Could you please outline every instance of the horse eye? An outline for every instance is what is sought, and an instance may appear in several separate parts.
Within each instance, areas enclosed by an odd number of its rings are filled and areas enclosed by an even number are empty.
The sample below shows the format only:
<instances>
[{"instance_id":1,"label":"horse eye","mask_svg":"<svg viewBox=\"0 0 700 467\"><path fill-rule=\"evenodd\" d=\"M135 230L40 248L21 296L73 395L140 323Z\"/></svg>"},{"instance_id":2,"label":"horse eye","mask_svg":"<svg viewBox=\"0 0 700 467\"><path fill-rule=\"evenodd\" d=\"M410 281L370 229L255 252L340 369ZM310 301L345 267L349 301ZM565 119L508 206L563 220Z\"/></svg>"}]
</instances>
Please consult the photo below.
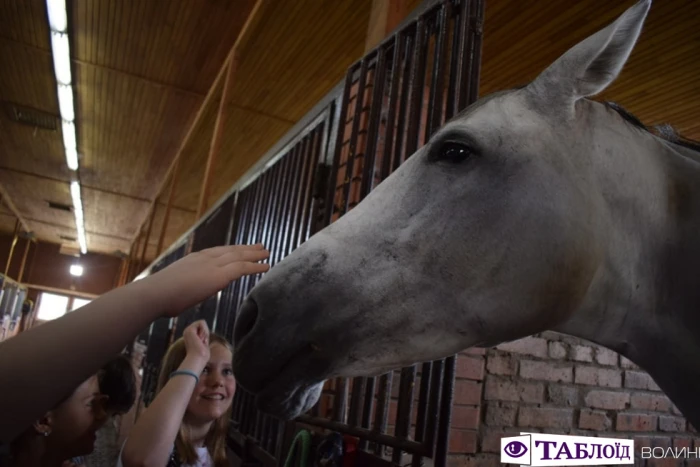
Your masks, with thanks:
<instances>
[{"instance_id":1,"label":"horse eye","mask_svg":"<svg viewBox=\"0 0 700 467\"><path fill-rule=\"evenodd\" d=\"M437 159L456 164L465 161L472 153L469 147L460 143L449 142L442 145L439 150L439 154L437 155Z\"/></svg>"}]
</instances>

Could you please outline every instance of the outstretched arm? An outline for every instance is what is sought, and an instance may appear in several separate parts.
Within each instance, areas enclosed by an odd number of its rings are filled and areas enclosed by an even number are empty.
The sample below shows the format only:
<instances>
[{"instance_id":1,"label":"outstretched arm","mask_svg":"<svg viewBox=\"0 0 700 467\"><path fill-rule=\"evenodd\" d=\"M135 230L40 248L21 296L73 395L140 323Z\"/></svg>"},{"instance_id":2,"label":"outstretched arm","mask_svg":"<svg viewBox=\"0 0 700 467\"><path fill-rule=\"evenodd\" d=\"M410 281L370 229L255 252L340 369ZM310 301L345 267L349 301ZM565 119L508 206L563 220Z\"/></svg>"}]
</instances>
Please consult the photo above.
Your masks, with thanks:
<instances>
[{"instance_id":1,"label":"outstretched arm","mask_svg":"<svg viewBox=\"0 0 700 467\"><path fill-rule=\"evenodd\" d=\"M164 316L176 316L184 310L207 298L242 276L268 271L269 265L257 263L270 255L261 245L217 247L191 254L153 275L111 291L77 310L57 319L27 331L0 343L0 412L4 421L0 426L0 443L8 443L36 420L66 397L83 381L96 372L107 361L120 351L155 319Z\"/></svg>"}]
</instances>

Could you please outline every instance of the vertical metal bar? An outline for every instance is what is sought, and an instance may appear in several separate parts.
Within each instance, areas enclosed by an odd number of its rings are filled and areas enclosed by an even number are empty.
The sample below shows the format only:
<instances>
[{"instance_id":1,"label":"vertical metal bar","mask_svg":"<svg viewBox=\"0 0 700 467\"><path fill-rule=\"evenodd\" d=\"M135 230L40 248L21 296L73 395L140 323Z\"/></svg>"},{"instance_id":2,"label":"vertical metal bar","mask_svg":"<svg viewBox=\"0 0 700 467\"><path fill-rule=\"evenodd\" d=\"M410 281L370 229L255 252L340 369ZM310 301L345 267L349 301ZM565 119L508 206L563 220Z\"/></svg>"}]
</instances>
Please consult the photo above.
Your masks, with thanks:
<instances>
[{"instance_id":1,"label":"vertical metal bar","mask_svg":"<svg viewBox=\"0 0 700 467\"><path fill-rule=\"evenodd\" d=\"M425 35L426 26L425 19L420 18L417 23L415 54L415 60L411 72L411 91L409 109L409 118L407 132L406 151L404 160L409 158L417 149L421 136L418 131L422 112L425 75L425 57L427 50L428 41Z\"/></svg>"},{"instance_id":2,"label":"vertical metal bar","mask_svg":"<svg viewBox=\"0 0 700 467\"><path fill-rule=\"evenodd\" d=\"M346 126L345 122L348 109L349 96L352 85L352 78L355 68L351 67L348 71L344 88L340 103L341 103L338 121L337 122L337 135L331 173L332 186L329 188L329 192L327 202L328 209L326 215L326 225L331 223L335 207L334 199L336 190L339 167L339 163L343 148L343 140Z\"/></svg>"},{"instance_id":3,"label":"vertical metal bar","mask_svg":"<svg viewBox=\"0 0 700 467\"><path fill-rule=\"evenodd\" d=\"M471 18L474 37L473 47L471 55L471 60L472 64L470 76L470 83L468 97L470 103L476 101L478 97L480 72L481 66L481 59L483 36L483 28L485 0L471 0L474 5Z\"/></svg>"},{"instance_id":4,"label":"vertical metal bar","mask_svg":"<svg viewBox=\"0 0 700 467\"><path fill-rule=\"evenodd\" d=\"M440 421L437 436L437 442L435 448L434 463L435 467L445 467L447 464L447 459L451 421L452 405L454 393L455 371L456 362L454 356L445 359L444 369L445 368L441 398Z\"/></svg>"},{"instance_id":5,"label":"vertical metal bar","mask_svg":"<svg viewBox=\"0 0 700 467\"><path fill-rule=\"evenodd\" d=\"M403 161L403 152L404 138L408 138L405 131L406 119L406 109L410 91L410 71L412 68L413 54L417 33L414 29L412 36L407 35L405 45L404 57L402 61L401 80L401 88L397 121L396 141L393 162L392 172L398 168Z\"/></svg>"},{"instance_id":6,"label":"vertical metal bar","mask_svg":"<svg viewBox=\"0 0 700 467\"><path fill-rule=\"evenodd\" d=\"M291 153L288 153L277 162L279 175L276 186L272 189L276 191L276 205L273 211L271 222L266 242L268 250L270 251L270 263L272 267L279 256L277 251L279 247L277 239L282 228L282 222L284 210L286 206L291 178L289 175L289 171L292 161Z\"/></svg>"},{"instance_id":7,"label":"vertical metal bar","mask_svg":"<svg viewBox=\"0 0 700 467\"><path fill-rule=\"evenodd\" d=\"M395 426L395 437L405 439L408 437L413 406L413 398L416 370L416 365L402 369L399 390L399 398L397 406L397 414ZM395 448L392 455L392 462L399 464L402 462L402 450Z\"/></svg>"},{"instance_id":8,"label":"vertical metal bar","mask_svg":"<svg viewBox=\"0 0 700 467\"><path fill-rule=\"evenodd\" d=\"M444 360L433 362L430 392L430 399L426 417L428 418L427 432L424 443L432 454L434 452L436 431L436 422L443 423L439 418L441 390L444 384L443 378Z\"/></svg>"},{"instance_id":9,"label":"vertical metal bar","mask_svg":"<svg viewBox=\"0 0 700 467\"><path fill-rule=\"evenodd\" d=\"M360 404L365 388L366 379L362 377L358 377L353 379L349 410L348 423L351 426L358 426L360 421Z\"/></svg>"},{"instance_id":10,"label":"vertical metal bar","mask_svg":"<svg viewBox=\"0 0 700 467\"><path fill-rule=\"evenodd\" d=\"M428 117L426 127L426 132L424 141L428 141L430 137L441 124L443 109L443 92L445 45L445 39L448 20L448 8L450 4L448 1L440 10L436 20L437 31L436 34L432 75L429 104Z\"/></svg>"},{"instance_id":11,"label":"vertical metal bar","mask_svg":"<svg viewBox=\"0 0 700 467\"><path fill-rule=\"evenodd\" d=\"M377 406L374 423L374 431L380 434L386 433L388 418L389 403L391 398L393 379L393 372L381 376L379 382ZM382 454L382 445L377 443L374 447L374 452L377 456Z\"/></svg>"},{"instance_id":12,"label":"vertical metal bar","mask_svg":"<svg viewBox=\"0 0 700 467\"><path fill-rule=\"evenodd\" d=\"M400 72L402 60L402 53L404 45L404 35L401 33L397 33L394 43L394 50L392 62L392 71L390 85L389 98L385 128L385 141L382 159L382 167L380 177L383 181L390 173L392 165L392 147L394 140L395 115L401 74Z\"/></svg>"},{"instance_id":13,"label":"vertical metal bar","mask_svg":"<svg viewBox=\"0 0 700 467\"><path fill-rule=\"evenodd\" d=\"M272 174L268 183L267 200L262 228L259 238L266 248L270 248L269 240L273 222L274 214L279 204L279 185L281 177L282 167L280 163L276 163L270 170Z\"/></svg>"},{"instance_id":14,"label":"vertical metal bar","mask_svg":"<svg viewBox=\"0 0 700 467\"><path fill-rule=\"evenodd\" d=\"M417 418L414 439L418 442L422 442L425 438L425 432L427 405L427 399L430 392L430 388L432 364L431 362L426 362L422 364L419 394L419 400L417 410ZM421 463L421 456L414 455L412 463L413 467L420 467Z\"/></svg>"},{"instance_id":15,"label":"vertical metal bar","mask_svg":"<svg viewBox=\"0 0 700 467\"><path fill-rule=\"evenodd\" d=\"M373 94L370 106L370 110L367 137L367 141L363 163L364 167L360 192L360 199L363 199L374 187L375 169L376 151L380 121L381 111L383 107L383 99L386 69L386 47L381 47L377 52L377 60L374 75L374 83Z\"/></svg>"},{"instance_id":16,"label":"vertical metal bar","mask_svg":"<svg viewBox=\"0 0 700 467\"><path fill-rule=\"evenodd\" d=\"M348 390L348 380L345 378L338 378L336 382L336 393L334 399L332 420L342 423L346 423L346 414Z\"/></svg>"},{"instance_id":17,"label":"vertical metal bar","mask_svg":"<svg viewBox=\"0 0 700 467\"><path fill-rule=\"evenodd\" d=\"M348 211L350 202L350 194L353 178L354 163L357 153L357 144L360 120L363 109L364 94L367 75L369 58L365 57L361 62L359 79L356 97L356 101L349 144L348 155L345 165L346 168L343 192L343 201L341 209L341 215Z\"/></svg>"},{"instance_id":18,"label":"vertical metal bar","mask_svg":"<svg viewBox=\"0 0 700 467\"><path fill-rule=\"evenodd\" d=\"M304 230L302 231L303 239L300 244L307 240L312 235L313 217L315 210L314 187L316 182L317 168L316 162L318 159L317 155L318 155L321 149L321 143L322 139L318 132L314 132L312 142L312 152L307 156L309 160L309 172L307 175L307 185L305 206L307 210L306 212L303 226Z\"/></svg>"},{"instance_id":19,"label":"vertical metal bar","mask_svg":"<svg viewBox=\"0 0 700 467\"><path fill-rule=\"evenodd\" d=\"M466 10L464 6L466 0L459 3L458 9L453 10L453 18L452 51L450 61L450 67L448 87L447 104L445 112L445 120L448 121L457 113L458 104L457 100L458 90L460 83L460 78L462 59L461 50L465 41L464 25L462 20L466 14Z\"/></svg>"},{"instance_id":20,"label":"vertical metal bar","mask_svg":"<svg viewBox=\"0 0 700 467\"><path fill-rule=\"evenodd\" d=\"M282 233L283 237L282 247L280 251L280 260L287 256L296 246L293 239L296 231L300 227L296 217L301 214L302 192L303 187L302 178L305 161L303 150L300 150L298 143L295 147L295 155L293 177L294 183L291 189L292 194L293 194L285 228ZM305 137L303 144L308 144L308 137Z\"/></svg>"},{"instance_id":21,"label":"vertical metal bar","mask_svg":"<svg viewBox=\"0 0 700 467\"><path fill-rule=\"evenodd\" d=\"M366 381L366 388L363 403L361 426L364 428L369 429L370 425L375 396L376 382L376 377L369 377ZM368 446L368 442L366 439L362 439L360 443L360 450L366 450Z\"/></svg>"},{"instance_id":22,"label":"vertical metal bar","mask_svg":"<svg viewBox=\"0 0 700 467\"><path fill-rule=\"evenodd\" d=\"M276 250L271 264L275 264L283 259L286 255L289 233L292 227L291 222L293 215L294 202L297 197L299 184L298 172L300 164L302 149L301 151L299 142L289 152L285 157L290 159L289 166L286 177L289 181L285 200L279 227L276 236Z\"/></svg>"}]
</instances>

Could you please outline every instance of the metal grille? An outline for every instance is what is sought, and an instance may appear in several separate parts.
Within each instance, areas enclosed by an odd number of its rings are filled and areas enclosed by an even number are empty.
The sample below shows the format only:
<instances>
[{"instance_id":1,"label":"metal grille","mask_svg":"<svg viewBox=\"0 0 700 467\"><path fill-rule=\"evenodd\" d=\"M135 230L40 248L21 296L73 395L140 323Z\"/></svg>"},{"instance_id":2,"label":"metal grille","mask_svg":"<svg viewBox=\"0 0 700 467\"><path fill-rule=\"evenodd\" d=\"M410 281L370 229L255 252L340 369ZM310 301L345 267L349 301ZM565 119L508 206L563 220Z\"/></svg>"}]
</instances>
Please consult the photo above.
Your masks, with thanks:
<instances>
[{"instance_id":1,"label":"metal grille","mask_svg":"<svg viewBox=\"0 0 700 467\"><path fill-rule=\"evenodd\" d=\"M344 87L324 106L305 128L293 135L259 177L230 196L225 204L194 232L193 249L202 247L203 231L218 237L206 241L207 247L225 243L236 244L263 243L271 252L270 264L274 266L316 231L343 216L428 140L437 128L477 98L484 0L438 0L416 19L389 38L349 69ZM284 452L300 424L328 429L357 437L363 465L423 465L425 456L432 458L435 466L446 466L455 371L455 356L443 360L423 363L375 378L338 379L327 382L318 405L294 422L283 422L258 412L252 396L239 387L233 400L231 436L233 450L244 460L254 459L266 466L282 465ZM215 300L213 327L231 342L237 309L259 278L246 277L229 285ZM216 231L206 226L214 216L222 216ZM184 318L180 324L185 325L192 319ZM183 332L179 324L175 333Z\"/></svg>"},{"instance_id":2,"label":"metal grille","mask_svg":"<svg viewBox=\"0 0 700 467\"><path fill-rule=\"evenodd\" d=\"M280 152L280 157L258 178L239 192L234 215L234 227L231 244L251 244L261 242L271 251L269 263L273 266L307 239L314 231L322 198L318 192L323 186L323 163L327 150L333 103ZM233 402L232 415L233 437L242 445L248 444L246 440L253 440L258 459L275 465L274 460L281 454L284 423L256 411L253 396L238 388ZM260 277L249 276L233 283L224 291L218 321L227 338L232 342L235 311Z\"/></svg>"},{"instance_id":3,"label":"metal grille","mask_svg":"<svg viewBox=\"0 0 700 467\"><path fill-rule=\"evenodd\" d=\"M476 99L480 58L481 22L484 4L481 0L439 2L349 69L342 100L341 120L332 172L333 189L328 195L333 208L327 212L327 221L332 222L350 210L429 139L433 132L454 115ZM300 421L360 437L360 447L401 466L405 464L404 454L411 454L410 465L422 465L423 456L432 457L436 466L446 466L455 368L455 356L443 360L423 363L375 378L340 379L327 383L321 404L315 408L311 416L301 416Z\"/></svg>"}]
</instances>

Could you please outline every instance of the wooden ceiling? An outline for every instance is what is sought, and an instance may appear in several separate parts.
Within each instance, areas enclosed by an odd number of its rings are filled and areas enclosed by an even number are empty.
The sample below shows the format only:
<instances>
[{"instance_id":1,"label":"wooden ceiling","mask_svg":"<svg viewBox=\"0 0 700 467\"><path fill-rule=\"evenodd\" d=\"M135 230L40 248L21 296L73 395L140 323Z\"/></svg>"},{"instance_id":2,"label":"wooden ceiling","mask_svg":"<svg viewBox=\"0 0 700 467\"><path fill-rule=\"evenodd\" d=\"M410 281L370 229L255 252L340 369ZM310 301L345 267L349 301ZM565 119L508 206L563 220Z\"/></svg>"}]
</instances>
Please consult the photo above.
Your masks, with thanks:
<instances>
[{"instance_id":1,"label":"wooden ceiling","mask_svg":"<svg viewBox=\"0 0 700 467\"><path fill-rule=\"evenodd\" d=\"M78 148L88 250L102 253L127 252L164 180L166 173L210 88L254 5L254 0L67 0L75 93ZM220 153L214 168L210 204L216 201L236 181L343 77L348 67L363 55L372 0L318 0L299 2L271 0L263 5L241 53L231 90ZM78 245L65 239L77 236L72 212L50 208L48 201L70 206L69 173L64 159L46 13L45 0L0 0L0 99L4 108L0 114L0 183L32 231L42 240ZM700 61L700 3L681 0L656 0L640 40L620 78L601 98L617 100L648 124L670 122L688 137L700 138ZM481 94L528 82L567 48L614 19L633 2L599 0L524 2L520 0L486 0ZM167 247L193 224L222 85L218 87L182 152L180 175L164 243ZM57 130L19 123L9 118L16 104ZM156 204L153 232L160 231L168 193L161 193ZM4 205L0 207L0 231L12 231L15 219ZM146 260L155 257L158 235L152 235L147 248ZM411 10L421 0L409 0Z\"/></svg>"}]
</instances>

